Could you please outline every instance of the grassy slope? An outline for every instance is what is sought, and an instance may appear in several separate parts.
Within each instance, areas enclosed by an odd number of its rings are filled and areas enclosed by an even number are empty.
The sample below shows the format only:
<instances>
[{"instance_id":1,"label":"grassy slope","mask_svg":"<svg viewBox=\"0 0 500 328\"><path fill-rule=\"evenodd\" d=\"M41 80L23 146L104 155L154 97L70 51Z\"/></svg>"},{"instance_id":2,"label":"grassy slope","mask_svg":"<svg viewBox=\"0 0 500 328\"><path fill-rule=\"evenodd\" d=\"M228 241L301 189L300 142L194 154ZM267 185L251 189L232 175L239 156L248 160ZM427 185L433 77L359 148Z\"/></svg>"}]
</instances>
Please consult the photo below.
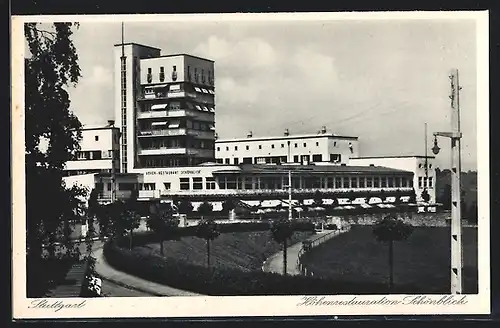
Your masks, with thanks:
<instances>
[{"instance_id":1,"label":"grassy slope","mask_svg":"<svg viewBox=\"0 0 500 328\"><path fill-rule=\"evenodd\" d=\"M269 231L251 232L227 233L221 234L217 239L211 242L211 263L213 266L237 269L245 271L256 270L260 270L263 262L266 258L281 250L282 246L274 242ZM185 261L202 266L206 265L206 243L204 239L200 239L196 237L185 237L178 241L165 241L164 246L165 256ZM158 254L160 250L158 243L135 248L135 250L146 254L153 252ZM290 245L303 240L310 236L311 232L296 232L290 242Z\"/></svg>"},{"instance_id":2,"label":"grassy slope","mask_svg":"<svg viewBox=\"0 0 500 328\"><path fill-rule=\"evenodd\" d=\"M389 272L388 265L388 247L377 242L373 237L371 227L356 227L351 231L339 236L316 248L303 258L305 264L318 276L332 277L340 280L353 281L387 281ZM421 286L426 284L430 292L437 292L441 290L445 292L449 290L450 273L449 269L450 257L450 228L441 228L423 227L416 228L412 236L406 241L396 242L394 249L394 284L413 284ZM464 282L464 292L475 293L477 289L477 229L469 228L464 228L463 234Z\"/></svg>"}]
</instances>

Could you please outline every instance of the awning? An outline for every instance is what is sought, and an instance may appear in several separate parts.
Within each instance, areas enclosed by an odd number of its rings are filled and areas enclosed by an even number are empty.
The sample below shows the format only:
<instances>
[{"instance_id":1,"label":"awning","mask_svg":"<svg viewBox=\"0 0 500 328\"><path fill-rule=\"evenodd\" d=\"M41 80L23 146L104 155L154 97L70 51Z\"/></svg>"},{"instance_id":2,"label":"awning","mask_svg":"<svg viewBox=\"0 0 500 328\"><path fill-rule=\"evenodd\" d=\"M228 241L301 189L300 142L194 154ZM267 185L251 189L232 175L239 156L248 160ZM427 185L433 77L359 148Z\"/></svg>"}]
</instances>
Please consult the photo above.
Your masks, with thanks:
<instances>
[{"instance_id":1,"label":"awning","mask_svg":"<svg viewBox=\"0 0 500 328\"><path fill-rule=\"evenodd\" d=\"M281 200L263 200L260 206L263 208L271 208L276 207L282 204Z\"/></svg>"},{"instance_id":2,"label":"awning","mask_svg":"<svg viewBox=\"0 0 500 328\"><path fill-rule=\"evenodd\" d=\"M218 212L223 210L223 203L221 202L211 202L211 203L213 206L213 211L217 211Z\"/></svg>"},{"instance_id":3,"label":"awning","mask_svg":"<svg viewBox=\"0 0 500 328\"><path fill-rule=\"evenodd\" d=\"M174 84L176 85L171 85L169 91L180 91L180 85L178 84Z\"/></svg>"},{"instance_id":4,"label":"awning","mask_svg":"<svg viewBox=\"0 0 500 328\"><path fill-rule=\"evenodd\" d=\"M213 95L214 93L214 91L212 90L208 90L209 93Z\"/></svg>"},{"instance_id":5,"label":"awning","mask_svg":"<svg viewBox=\"0 0 500 328\"><path fill-rule=\"evenodd\" d=\"M210 93L205 89L203 88L201 89L203 93Z\"/></svg>"},{"instance_id":6,"label":"awning","mask_svg":"<svg viewBox=\"0 0 500 328\"><path fill-rule=\"evenodd\" d=\"M200 88L196 87L194 87L195 91L198 92L202 92Z\"/></svg>"},{"instance_id":7,"label":"awning","mask_svg":"<svg viewBox=\"0 0 500 328\"><path fill-rule=\"evenodd\" d=\"M151 110L166 109L164 108L168 107L168 104L156 104L152 106L151 105Z\"/></svg>"},{"instance_id":8,"label":"awning","mask_svg":"<svg viewBox=\"0 0 500 328\"><path fill-rule=\"evenodd\" d=\"M209 107L209 111L214 113L215 111L215 109L213 107Z\"/></svg>"},{"instance_id":9,"label":"awning","mask_svg":"<svg viewBox=\"0 0 500 328\"><path fill-rule=\"evenodd\" d=\"M260 202L261 201L245 200L241 200L241 202L251 207L259 206Z\"/></svg>"},{"instance_id":10,"label":"awning","mask_svg":"<svg viewBox=\"0 0 500 328\"><path fill-rule=\"evenodd\" d=\"M210 130L215 130L215 126L213 125L211 125L209 126Z\"/></svg>"},{"instance_id":11,"label":"awning","mask_svg":"<svg viewBox=\"0 0 500 328\"><path fill-rule=\"evenodd\" d=\"M203 107L203 111L207 111L208 112L209 111L208 107L204 106Z\"/></svg>"},{"instance_id":12,"label":"awning","mask_svg":"<svg viewBox=\"0 0 500 328\"><path fill-rule=\"evenodd\" d=\"M152 122L151 125L154 126L162 126L167 125L167 122Z\"/></svg>"},{"instance_id":13,"label":"awning","mask_svg":"<svg viewBox=\"0 0 500 328\"><path fill-rule=\"evenodd\" d=\"M170 128L178 128L180 125L180 121L173 121L167 126Z\"/></svg>"},{"instance_id":14,"label":"awning","mask_svg":"<svg viewBox=\"0 0 500 328\"><path fill-rule=\"evenodd\" d=\"M314 202L314 200L312 199L305 199L303 202L304 205L312 205Z\"/></svg>"},{"instance_id":15,"label":"awning","mask_svg":"<svg viewBox=\"0 0 500 328\"><path fill-rule=\"evenodd\" d=\"M202 109L199 105L195 105L196 109L199 109L197 110L202 111Z\"/></svg>"},{"instance_id":16,"label":"awning","mask_svg":"<svg viewBox=\"0 0 500 328\"><path fill-rule=\"evenodd\" d=\"M148 88L163 88L168 87L168 84L160 84L158 85L148 86Z\"/></svg>"},{"instance_id":17,"label":"awning","mask_svg":"<svg viewBox=\"0 0 500 328\"><path fill-rule=\"evenodd\" d=\"M323 199L323 204L328 205L332 205L334 202L334 200L332 199Z\"/></svg>"}]
</instances>

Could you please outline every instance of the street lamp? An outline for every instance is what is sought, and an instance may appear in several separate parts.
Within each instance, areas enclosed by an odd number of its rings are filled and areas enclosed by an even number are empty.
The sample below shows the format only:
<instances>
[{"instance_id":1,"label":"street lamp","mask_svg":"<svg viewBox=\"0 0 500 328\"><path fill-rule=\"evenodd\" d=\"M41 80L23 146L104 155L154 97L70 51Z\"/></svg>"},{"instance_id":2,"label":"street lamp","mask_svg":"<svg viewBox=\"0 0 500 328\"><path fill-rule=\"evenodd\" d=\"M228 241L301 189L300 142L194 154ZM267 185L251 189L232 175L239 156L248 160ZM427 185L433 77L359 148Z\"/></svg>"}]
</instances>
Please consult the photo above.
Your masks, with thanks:
<instances>
[{"instance_id":1,"label":"street lamp","mask_svg":"<svg viewBox=\"0 0 500 328\"><path fill-rule=\"evenodd\" d=\"M431 151L436 155L439 153L440 149L437 143L437 136L451 138L451 294L462 294L462 286L463 282L462 277L463 264L462 251L462 234L461 211L461 157L461 150L460 143L462 136L460 129L460 119L459 92L462 88L459 86L458 69L453 69L449 77L451 84L451 93L449 97L451 101L451 132L434 132L434 145Z\"/></svg>"}]
</instances>

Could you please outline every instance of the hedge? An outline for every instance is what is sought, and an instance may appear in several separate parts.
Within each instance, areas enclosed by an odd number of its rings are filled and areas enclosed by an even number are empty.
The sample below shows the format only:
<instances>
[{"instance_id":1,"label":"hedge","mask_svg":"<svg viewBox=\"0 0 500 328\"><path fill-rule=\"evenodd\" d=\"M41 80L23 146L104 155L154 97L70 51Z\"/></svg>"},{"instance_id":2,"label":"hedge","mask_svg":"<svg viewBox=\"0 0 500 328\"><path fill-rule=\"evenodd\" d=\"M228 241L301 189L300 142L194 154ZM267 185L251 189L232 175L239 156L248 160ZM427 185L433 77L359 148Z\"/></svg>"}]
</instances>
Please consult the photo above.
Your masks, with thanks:
<instances>
[{"instance_id":1,"label":"hedge","mask_svg":"<svg viewBox=\"0 0 500 328\"><path fill-rule=\"evenodd\" d=\"M259 271L245 272L238 270L226 268L209 268L155 255L144 255L138 252L120 246L123 239L123 245L127 245L126 238L108 241L104 247L104 256L109 264L119 270L144 279L176 288L207 295L219 296L240 295L305 295L310 294L319 295L352 294L389 294L388 285L381 283L361 283L353 281L335 281L327 278L296 276L284 276L274 273L268 273ZM406 294L422 293L426 286L396 286L389 292L393 293ZM144 234L142 238L148 237Z\"/></svg>"}]
</instances>

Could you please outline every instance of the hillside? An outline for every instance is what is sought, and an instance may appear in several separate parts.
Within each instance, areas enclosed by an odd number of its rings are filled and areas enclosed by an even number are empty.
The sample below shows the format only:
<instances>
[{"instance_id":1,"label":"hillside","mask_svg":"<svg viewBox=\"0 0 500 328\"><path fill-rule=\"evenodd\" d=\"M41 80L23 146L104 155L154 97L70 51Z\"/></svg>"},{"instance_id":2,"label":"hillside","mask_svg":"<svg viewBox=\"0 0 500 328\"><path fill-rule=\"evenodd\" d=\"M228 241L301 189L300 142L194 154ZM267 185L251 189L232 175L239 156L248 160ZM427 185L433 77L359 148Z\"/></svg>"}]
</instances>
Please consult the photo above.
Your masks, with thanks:
<instances>
[{"instance_id":1,"label":"hillside","mask_svg":"<svg viewBox=\"0 0 500 328\"><path fill-rule=\"evenodd\" d=\"M477 219L477 171L469 171L467 172L462 172L461 177L462 200L463 204L462 209L462 217L469 219ZM436 196L437 202L442 203L445 209L450 209L451 203L451 172L449 169L441 170L436 168Z\"/></svg>"}]
</instances>

